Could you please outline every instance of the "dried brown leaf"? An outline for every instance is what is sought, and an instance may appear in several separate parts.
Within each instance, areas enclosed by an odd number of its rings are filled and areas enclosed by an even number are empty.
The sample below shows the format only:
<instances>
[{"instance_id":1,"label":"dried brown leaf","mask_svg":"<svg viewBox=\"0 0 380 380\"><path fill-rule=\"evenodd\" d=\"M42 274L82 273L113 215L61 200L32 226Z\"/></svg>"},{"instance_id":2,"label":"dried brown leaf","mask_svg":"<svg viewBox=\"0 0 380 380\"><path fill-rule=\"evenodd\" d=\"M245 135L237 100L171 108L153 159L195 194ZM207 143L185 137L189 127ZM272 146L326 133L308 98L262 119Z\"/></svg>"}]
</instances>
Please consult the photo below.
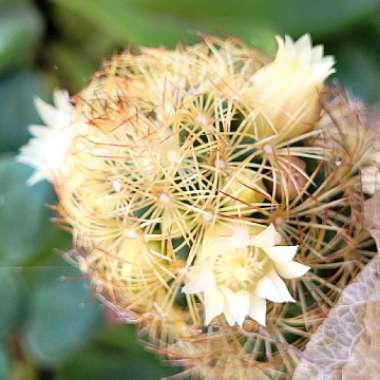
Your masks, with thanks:
<instances>
[{"instance_id":1,"label":"dried brown leaf","mask_svg":"<svg viewBox=\"0 0 380 380\"><path fill-rule=\"evenodd\" d=\"M380 329L378 321L378 317L380 310L380 257L375 257L358 276L356 280L344 290L337 305L331 310L328 317L310 340L294 373L293 380L357 380L361 379L372 380L379 379L380 335Z\"/></svg>"},{"instance_id":2,"label":"dried brown leaf","mask_svg":"<svg viewBox=\"0 0 380 380\"><path fill-rule=\"evenodd\" d=\"M365 225L368 231L370 232L376 243L379 252L380 244L380 192L376 192L372 197L365 202L364 212L365 218Z\"/></svg>"}]
</instances>

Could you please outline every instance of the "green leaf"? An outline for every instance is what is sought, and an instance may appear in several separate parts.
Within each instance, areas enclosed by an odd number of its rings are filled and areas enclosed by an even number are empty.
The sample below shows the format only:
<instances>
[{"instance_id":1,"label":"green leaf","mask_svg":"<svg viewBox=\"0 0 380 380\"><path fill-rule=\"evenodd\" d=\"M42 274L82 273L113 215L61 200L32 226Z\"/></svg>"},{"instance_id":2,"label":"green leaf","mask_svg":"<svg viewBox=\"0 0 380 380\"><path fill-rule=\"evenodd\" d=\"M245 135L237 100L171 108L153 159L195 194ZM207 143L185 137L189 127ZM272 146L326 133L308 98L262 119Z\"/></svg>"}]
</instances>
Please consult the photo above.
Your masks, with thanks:
<instances>
[{"instance_id":1,"label":"green leaf","mask_svg":"<svg viewBox=\"0 0 380 380\"><path fill-rule=\"evenodd\" d=\"M97 26L86 19L84 19L81 15L74 12L68 7L56 6L58 5L54 4L51 15L55 27L64 33L64 43L79 47L84 44L87 40L92 38L96 34L98 30Z\"/></svg>"},{"instance_id":2,"label":"green leaf","mask_svg":"<svg viewBox=\"0 0 380 380\"><path fill-rule=\"evenodd\" d=\"M7 152L16 151L22 145L27 142L30 136L27 127L30 124L39 122L39 118L34 106L33 98L42 93L42 85L38 77L31 72L23 71L11 75L0 81L0 148L0 152Z\"/></svg>"},{"instance_id":3,"label":"green leaf","mask_svg":"<svg viewBox=\"0 0 380 380\"><path fill-rule=\"evenodd\" d=\"M52 260L59 260L58 264L55 264L60 271L63 264L61 258L62 254L70 250L72 246L72 236L68 233L60 229L57 225L50 223L47 227L46 233L44 241L37 253L21 268L25 279L34 282L41 281L41 270L44 271L46 265L50 266ZM57 276L62 275L62 273L57 273ZM47 271L51 271L48 267Z\"/></svg>"},{"instance_id":4,"label":"green leaf","mask_svg":"<svg viewBox=\"0 0 380 380\"><path fill-rule=\"evenodd\" d=\"M84 19L89 20L100 27L117 41L124 44L128 42L138 45L155 46L162 44L169 46L174 46L178 41L187 42L195 41L195 37L191 32L190 25L185 25L179 20L167 20L162 17L158 17L130 6L127 2L123 2L115 0L108 1L104 0L89 1L85 0L75 1L77 0L55 0L60 4L81 15Z\"/></svg>"},{"instance_id":5,"label":"green leaf","mask_svg":"<svg viewBox=\"0 0 380 380\"><path fill-rule=\"evenodd\" d=\"M102 380L106 379L119 380L136 380L159 379L170 374L171 370L157 366L154 361L145 360L137 356L130 356L125 352L111 352L99 349L93 349L82 353L72 361L67 363L59 372L58 380Z\"/></svg>"},{"instance_id":6,"label":"green leaf","mask_svg":"<svg viewBox=\"0 0 380 380\"><path fill-rule=\"evenodd\" d=\"M10 368L9 356L5 349L3 345L1 345L0 348L0 379L8 379Z\"/></svg>"},{"instance_id":7,"label":"green leaf","mask_svg":"<svg viewBox=\"0 0 380 380\"><path fill-rule=\"evenodd\" d=\"M86 20L91 21L100 27L121 44L131 43L136 45L153 46L164 45L168 47L173 47L179 43L192 43L198 41L197 32L205 32L215 34L222 34L229 33L235 36L240 37L248 41L253 41L257 47L271 50L273 43L273 38L270 39L277 30L272 23L266 23L264 27L261 21L254 23L242 23L238 17L227 21L223 18L218 17L213 21L213 15L208 12L203 14L195 20L188 19L181 14L174 15L170 12L158 13L152 12L132 2L98 0L91 2L87 0L54 0L80 15Z\"/></svg>"},{"instance_id":8,"label":"green leaf","mask_svg":"<svg viewBox=\"0 0 380 380\"><path fill-rule=\"evenodd\" d=\"M43 27L42 19L36 10L32 6L26 5L17 6L6 8L0 12L0 73L10 69L14 70L15 68L23 65L31 61L35 49L42 35Z\"/></svg>"},{"instance_id":9,"label":"green leaf","mask_svg":"<svg viewBox=\"0 0 380 380\"><path fill-rule=\"evenodd\" d=\"M86 85L90 78L98 67L98 65L91 62L87 54L83 55L83 49L73 48L65 45L61 43L62 44L53 45L50 51L53 60L58 68L56 74L63 83L70 83L70 89L74 93L81 90Z\"/></svg>"},{"instance_id":10,"label":"green leaf","mask_svg":"<svg viewBox=\"0 0 380 380\"><path fill-rule=\"evenodd\" d=\"M3 9L4 9L8 7L14 6L16 4L23 4L27 3L30 4L30 0L0 0L0 12L2 8Z\"/></svg>"},{"instance_id":11,"label":"green leaf","mask_svg":"<svg viewBox=\"0 0 380 380\"><path fill-rule=\"evenodd\" d=\"M39 283L32 293L30 301L30 312L25 325L24 344L26 351L33 362L43 366L53 366L61 362L69 355L82 348L102 327L102 306L94 299L88 300L90 290L84 288L84 283L76 279L62 281L61 276L57 276L58 270L53 270L52 274ZM60 272L65 276L68 271L63 265Z\"/></svg>"},{"instance_id":12,"label":"green leaf","mask_svg":"<svg viewBox=\"0 0 380 380\"><path fill-rule=\"evenodd\" d=\"M49 211L45 205L53 200L51 185L45 182L39 183L34 186L30 187L26 185L26 181L32 173L32 169L22 164L17 163L14 156L10 155L0 156L0 229L1 233L0 246L0 264L12 267L16 267L25 263L36 255L43 245L48 236L46 233L49 223Z\"/></svg>"},{"instance_id":13,"label":"green leaf","mask_svg":"<svg viewBox=\"0 0 380 380\"><path fill-rule=\"evenodd\" d=\"M1 302L0 325L0 339L5 337L18 323L21 319L21 315L23 310L22 306L23 296L23 291L20 277L13 273L13 268L0 267L0 296ZM1 362L0 367L1 369Z\"/></svg>"},{"instance_id":14,"label":"green leaf","mask_svg":"<svg viewBox=\"0 0 380 380\"><path fill-rule=\"evenodd\" d=\"M337 64L337 75L339 79L352 95L359 98L367 103L372 103L379 99L380 79L380 68L379 64L380 56L380 52L376 53L372 50L362 44L356 43L354 42L345 44L339 47L336 52Z\"/></svg>"},{"instance_id":15,"label":"green leaf","mask_svg":"<svg viewBox=\"0 0 380 380\"><path fill-rule=\"evenodd\" d=\"M149 352L136 340L135 331L131 326L117 326L106 330L97 338L96 343L81 353L70 358L62 367L59 371L58 380L102 380L106 379L119 380L135 380L158 379L166 376L173 375L175 371L162 363L157 356Z\"/></svg>"},{"instance_id":16,"label":"green leaf","mask_svg":"<svg viewBox=\"0 0 380 380\"><path fill-rule=\"evenodd\" d=\"M343 30L358 22L366 20L374 11L379 10L380 0L336 0L332 2L328 0L313 1L309 0L289 0L285 1L271 0L241 0L232 6L230 0L211 0L207 1L197 0L184 0L176 2L169 0L128 0L128 7L136 7L152 14L160 14L192 20L209 19L213 24L217 24L224 29L234 20L238 21L242 24L249 24L264 23L268 25L276 25L281 31L296 35L307 32L317 35L324 35ZM113 0L118 3L124 0Z\"/></svg>"},{"instance_id":17,"label":"green leaf","mask_svg":"<svg viewBox=\"0 0 380 380\"><path fill-rule=\"evenodd\" d=\"M370 23L380 36L380 12L376 13L378 14L373 15L370 19Z\"/></svg>"},{"instance_id":18,"label":"green leaf","mask_svg":"<svg viewBox=\"0 0 380 380\"><path fill-rule=\"evenodd\" d=\"M98 25L115 38L124 43L128 42L152 46L163 44L167 46L173 46L179 42L189 43L195 40L194 33L198 31L221 34L228 33L243 38L249 42L254 41L256 36L261 34L265 31L275 31L297 35L307 32L319 37L323 35L327 36L348 29L353 25L364 20L375 11L380 4L380 0L337 0L332 3L328 0L315 1L293 0L284 1L270 0L242 0L232 5L230 0L184 0L175 2L168 0L54 0L63 6L67 7L81 15L84 19L89 20Z\"/></svg>"}]
</instances>

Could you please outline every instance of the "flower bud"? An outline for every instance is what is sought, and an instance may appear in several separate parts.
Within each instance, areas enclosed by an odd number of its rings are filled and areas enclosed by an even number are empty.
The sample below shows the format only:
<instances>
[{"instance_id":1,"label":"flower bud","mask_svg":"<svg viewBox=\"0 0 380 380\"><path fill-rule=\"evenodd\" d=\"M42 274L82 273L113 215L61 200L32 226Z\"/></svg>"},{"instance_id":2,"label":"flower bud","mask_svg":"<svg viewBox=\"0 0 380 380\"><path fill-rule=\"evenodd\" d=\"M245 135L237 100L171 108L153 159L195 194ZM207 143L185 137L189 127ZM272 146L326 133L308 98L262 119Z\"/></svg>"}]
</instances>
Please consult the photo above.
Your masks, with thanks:
<instances>
[{"instance_id":1,"label":"flower bud","mask_svg":"<svg viewBox=\"0 0 380 380\"><path fill-rule=\"evenodd\" d=\"M297 136L311 130L320 117L321 109L319 94L322 89L324 80L333 72L334 59L330 56L323 56L323 47L319 45L312 48L310 36L306 34L295 42L287 35L284 40L277 36L278 52L273 62L258 70L251 79L253 86L249 91L251 104L253 103L256 110L254 124L255 132L258 138L262 138L278 134L280 140Z\"/></svg>"}]
</instances>

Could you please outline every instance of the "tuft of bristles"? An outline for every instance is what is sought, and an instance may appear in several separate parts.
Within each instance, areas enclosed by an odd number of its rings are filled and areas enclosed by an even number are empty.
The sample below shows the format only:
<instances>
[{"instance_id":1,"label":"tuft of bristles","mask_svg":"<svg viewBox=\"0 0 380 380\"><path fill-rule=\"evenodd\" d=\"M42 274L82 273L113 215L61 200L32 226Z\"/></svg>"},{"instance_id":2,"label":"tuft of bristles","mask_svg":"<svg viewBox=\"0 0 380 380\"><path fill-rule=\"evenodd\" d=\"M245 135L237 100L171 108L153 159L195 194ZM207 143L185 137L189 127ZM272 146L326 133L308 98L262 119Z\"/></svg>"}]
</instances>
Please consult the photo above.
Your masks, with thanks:
<instances>
[{"instance_id":1,"label":"tuft of bristles","mask_svg":"<svg viewBox=\"0 0 380 380\"><path fill-rule=\"evenodd\" d=\"M190 376L213 380L228 379L284 379L290 376L306 343L334 305L340 294L373 255L373 242L363 225L363 195L361 189L360 167L365 161L369 144L360 115L341 89L318 88L318 116L306 124L299 119L306 113L296 108L287 128L276 129L262 103L272 101L261 97L259 108L252 100L256 92L251 91L253 75L269 61L260 53L233 39L223 41L208 36L203 42L191 47L180 46L174 51L159 49L142 49L138 55L127 52L112 58L93 78L89 86L73 98L76 118L81 122L67 154L65 175L54 181L59 200L58 208L62 224L72 231L76 252L70 256L88 276L100 298L115 308L125 321L135 323L149 346L173 362L184 367L183 378ZM206 327L203 322L204 306L202 297L182 292L189 269L194 263L207 231L216 224L227 227L236 222L249 226L274 226L286 245L298 245L297 260L311 268L304 276L285 281L295 303L268 303L266 327L247 317L242 327L229 325L221 314Z\"/></svg>"}]
</instances>

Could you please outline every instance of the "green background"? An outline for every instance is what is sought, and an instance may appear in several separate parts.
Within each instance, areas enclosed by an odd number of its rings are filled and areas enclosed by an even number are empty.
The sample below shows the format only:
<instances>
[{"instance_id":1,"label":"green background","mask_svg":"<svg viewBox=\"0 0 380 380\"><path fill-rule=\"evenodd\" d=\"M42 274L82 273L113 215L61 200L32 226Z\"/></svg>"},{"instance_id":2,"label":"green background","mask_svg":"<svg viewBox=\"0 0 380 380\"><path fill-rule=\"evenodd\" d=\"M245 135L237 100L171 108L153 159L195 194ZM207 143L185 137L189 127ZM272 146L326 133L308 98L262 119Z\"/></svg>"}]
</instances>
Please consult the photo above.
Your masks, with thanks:
<instances>
[{"instance_id":1,"label":"green background","mask_svg":"<svg viewBox=\"0 0 380 380\"><path fill-rule=\"evenodd\" d=\"M66 88L73 94L84 86L103 60L126 48L133 49L141 45L174 47L178 42L195 43L197 32L236 36L272 55L275 50L273 35L287 33L296 38L306 32L311 33L314 41L325 44L327 53L335 55L337 60L337 79L347 88L352 97L361 99L375 109L380 99L380 0L277 0L56 0L50 1L0 0L0 380L154 380L176 372L139 344L132 327L123 325L96 300L83 277L62 259L62 253L70 249L70 238L50 222L52 214L47 206L54 203L54 194L47 182L26 188L25 181L33 173L31 169L15 162L14 158L20 146L28 140L27 125L40 122L32 101L37 94L47 100L55 87Z\"/></svg>"}]
</instances>

